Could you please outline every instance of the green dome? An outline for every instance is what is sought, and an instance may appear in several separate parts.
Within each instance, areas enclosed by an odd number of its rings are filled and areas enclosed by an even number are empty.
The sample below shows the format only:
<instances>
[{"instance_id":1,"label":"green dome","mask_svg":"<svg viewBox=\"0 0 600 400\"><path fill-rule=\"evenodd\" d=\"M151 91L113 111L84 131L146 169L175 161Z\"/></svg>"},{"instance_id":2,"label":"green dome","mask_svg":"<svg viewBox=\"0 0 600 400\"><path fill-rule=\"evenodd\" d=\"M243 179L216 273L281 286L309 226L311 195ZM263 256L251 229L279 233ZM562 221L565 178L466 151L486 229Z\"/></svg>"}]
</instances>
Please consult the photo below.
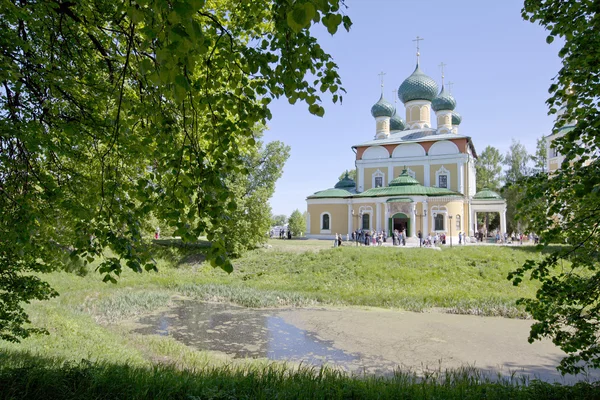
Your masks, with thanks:
<instances>
[{"instance_id":1,"label":"green dome","mask_svg":"<svg viewBox=\"0 0 600 400\"><path fill-rule=\"evenodd\" d=\"M357 186L356 185L355 181L350 178L349 179L348 172L346 171L345 177L340 180L334 187L334 188L339 189L353 189Z\"/></svg>"},{"instance_id":2,"label":"green dome","mask_svg":"<svg viewBox=\"0 0 600 400\"><path fill-rule=\"evenodd\" d=\"M460 114L455 111L453 111L452 114L452 124L455 125L460 125L461 121L462 123L462 118Z\"/></svg>"},{"instance_id":3,"label":"green dome","mask_svg":"<svg viewBox=\"0 0 600 400\"><path fill-rule=\"evenodd\" d=\"M404 169L401 174L390 182L389 186L402 186L419 185L419 182L414 178L409 175L406 169Z\"/></svg>"},{"instance_id":4,"label":"green dome","mask_svg":"<svg viewBox=\"0 0 600 400\"><path fill-rule=\"evenodd\" d=\"M376 118L377 117L391 117L395 111L395 107L384 99L382 94L379 100L376 104L372 106L371 111L372 116Z\"/></svg>"},{"instance_id":5,"label":"green dome","mask_svg":"<svg viewBox=\"0 0 600 400\"><path fill-rule=\"evenodd\" d=\"M432 101L436 96L438 92L438 86L434 80L422 72L418 63L415 70L408 78L407 77L398 89L398 95L403 104L413 100L425 100Z\"/></svg>"},{"instance_id":6,"label":"green dome","mask_svg":"<svg viewBox=\"0 0 600 400\"><path fill-rule=\"evenodd\" d=\"M503 200L503 198L497 193L489 189L484 188L480 191L474 195L473 199L482 200Z\"/></svg>"},{"instance_id":7,"label":"green dome","mask_svg":"<svg viewBox=\"0 0 600 400\"><path fill-rule=\"evenodd\" d=\"M432 104L432 108L434 111L449 110L453 110L456 106L456 102L453 96L446 90L443 85L441 91L437 97L433 99Z\"/></svg>"},{"instance_id":8,"label":"green dome","mask_svg":"<svg viewBox=\"0 0 600 400\"><path fill-rule=\"evenodd\" d=\"M405 129L406 127L405 121L396 113L398 112L394 112L394 115L391 117L390 122L390 131L400 131Z\"/></svg>"}]
</instances>

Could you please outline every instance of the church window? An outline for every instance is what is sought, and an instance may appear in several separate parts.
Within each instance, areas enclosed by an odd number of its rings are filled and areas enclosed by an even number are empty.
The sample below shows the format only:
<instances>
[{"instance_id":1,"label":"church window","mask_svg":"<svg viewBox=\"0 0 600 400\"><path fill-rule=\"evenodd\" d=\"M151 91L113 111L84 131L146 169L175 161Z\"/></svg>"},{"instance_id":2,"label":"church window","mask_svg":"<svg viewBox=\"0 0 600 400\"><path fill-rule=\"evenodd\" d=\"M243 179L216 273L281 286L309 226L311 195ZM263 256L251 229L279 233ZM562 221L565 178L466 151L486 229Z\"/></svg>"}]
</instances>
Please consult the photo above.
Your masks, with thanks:
<instances>
[{"instance_id":1,"label":"church window","mask_svg":"<svg viewBox=\"0 0 600 400\"><path fill-rule=\"evenodd\" d=\"M328 214L323 214L322 217L322 224L321 229L324 230L329 230L330 228L330 215Z\"/></svg>"},{"instance_id":2,"label":"church window","mask_svg":"<svg viewBox=\"0 0 600 400\"><path fill-rule=\"evenodd\" d=\"M378 169L375 173L372 174L372 188L381 187L383 186L384 179L385 175L382 171Z\"/></svg>"},{"instance_id":3,"label":"church window","mask_svg":"<svg viewBox=\"0 0 600 400\"><path fill-rule=\"evenodd\" d=\"M370 214L363 214L362 221L362 229L369 230L370 228Z\"/></svg>"},{"instance_id":4,"label":"church window","mask_svg":"<svg viewBox=\"0 0 600 400\"><path fill-rule=\"evenodd\" d=\"M461 229L461 216L457 214L455 218L456 218L456 229L459 230Z\"/></svg>"},{"instance_id":5,"label":"church window","mask_svg":"<svg viewBox=\"0 0 600 400\"><path fill-rule=\"evenodd\" d=\"M448 188L448 176L444 174L445 175L438 175L438 187L443 188Z\"/></svg>"},{"instance_id":6,"label":"church window","mask_svg":"<svg viewBox=\"0 0 600 400\"><path fill-rule=\"evenodd\" d=\"M444 229L444 218L445 214L436 214L434 218L434 223L435 231L443 231Z\"/></svg>"}]
</instances>

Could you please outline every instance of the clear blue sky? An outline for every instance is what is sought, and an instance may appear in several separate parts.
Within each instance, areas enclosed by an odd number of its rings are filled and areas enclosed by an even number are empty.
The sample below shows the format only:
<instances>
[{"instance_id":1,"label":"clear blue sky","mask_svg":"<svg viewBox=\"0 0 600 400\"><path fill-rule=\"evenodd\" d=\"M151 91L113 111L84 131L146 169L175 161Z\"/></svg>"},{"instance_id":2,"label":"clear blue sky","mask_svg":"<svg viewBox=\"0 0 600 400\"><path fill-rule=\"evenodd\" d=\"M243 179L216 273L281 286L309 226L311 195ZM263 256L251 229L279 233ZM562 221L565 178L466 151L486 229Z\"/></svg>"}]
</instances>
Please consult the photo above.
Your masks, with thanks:
<instances>
[{"instance_id":1,"label":"clear blue sky","mask_svg":"<svg viewBox=\"0 0 600 400\"><path fill-rule=\"evenodd\" d=\"M306 211L306 197L317 191L333 187L343 170L354 168L354 155L351 146L373 139L376 125L369 109L380 97L379 71L386 72L384 94L388 101L393 101L392 92L413 72L416 62L415 39L417 35L426 39L421 42L421 69L441 84L440 62L445 62L445 81L454 82L452 92L457 102L456 110L464 117L458 132L472 137L476 149L479 153L489 144L505 154L513 138L523 143L530 153L534 153L537 139L550 133L554 118L547 115L548 88L561 66L559 56L560 42L545 44L547 32L538 25L521 19L522 0L458 0L452 1L430 0L347 0L347 13L354 23L349 33L341 29L334 37L321 28L313 29L321 44L333 57L339 68L346 94L341 105L324 98L325 116L321 118L309 114L305 104L290 105L285 99L272 103L273 117L264 136L264 141L279 140L291 146L291 153L270 203L274 214L290 215L293 210ZM404 119L404 106L398 100L397 109Z\"/></svg>"}]
</instances>

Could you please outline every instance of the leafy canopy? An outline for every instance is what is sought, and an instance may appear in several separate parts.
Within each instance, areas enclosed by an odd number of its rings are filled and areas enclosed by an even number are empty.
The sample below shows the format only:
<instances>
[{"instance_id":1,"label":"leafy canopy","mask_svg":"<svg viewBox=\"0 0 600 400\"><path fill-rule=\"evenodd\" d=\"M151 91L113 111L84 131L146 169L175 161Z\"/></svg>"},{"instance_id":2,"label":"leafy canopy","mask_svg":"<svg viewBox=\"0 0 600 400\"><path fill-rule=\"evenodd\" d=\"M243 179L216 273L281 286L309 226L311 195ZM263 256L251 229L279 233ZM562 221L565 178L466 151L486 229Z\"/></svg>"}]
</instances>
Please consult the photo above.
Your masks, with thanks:
<instances>
[{"instance_id":1,"label":"leafy canopy","mask_svg":"<svg viewBox=\"0 0 600 400\"><path fill-rule=\"evenodd\" d=\"M293 211L288 220L288 227L291 232L293 236L299 236L306 232L306 227L305 216L297 209Z\"/></svg>"},{"instance_id":2,"label":"leafy canopy","mask_svg":"<svg viewBox=\"0 0 600 400\"><path fill-rule=\"evenodd\" d=\"M14 341L36 330L23 327L28 320L21 303L58 295L36 274L65 266L65 254L88 262L102 256L107 247L115 255L104 259L99 268L106 281L115 281L125 266L139 272L154 269L141 224L151 214L170 225L175 234L189 241L205 233L212 244L208 257L214 265L231 271L229 257L237 251L229 246L231 215L245 206L230 178L250 174L245 158L256 149L255 128L270 119L269 102L284 95L291 103L303 101L311 114L324 115L321 96L327 92L335 102L341 99L342 86L336 65L311 34L310 26L321 22L333 35L342 25L347 31L352 23L340 8L344 0L287 1L192 0L188 1L142 0L131 2L109 0L64 2L47 0L31 2L4 0L0 2L0 238L0 338Z\"/></svg>"},{"instance_id":3,"label":"leafy canopy","mask_svg":"<svg viewBox=\"0 0 600 400\"><path fill-rule=\"evenodd\" d=\"M530 341L548 337L569 355L561 361L559 368L564 373L579 372L586 366L600 368L600 320L600 263L598 250L600 245L600 162L598 158L600 145L600 2L589 0L571 2L555 0L550 1L526 0L522 13L525 19L540 24L549 30L548 43L559 37L565 41L559 53L563 60L563 65L549 91L551 96L547 102L553 115L562 107L564 112L556 121L553 132L559 136L551 145L566 157L559 170L549 175L540 173L529 180L519 214L531 218L535 231L540 232L544 244L554 241L568 242L563 249L553 253L540 262L530 261L508 276L516 286L528 277L542 282L535 299L520 300L536 320L530 332ZM574 123L573 130L560 129Z\"/></svg>"}]
</instances>

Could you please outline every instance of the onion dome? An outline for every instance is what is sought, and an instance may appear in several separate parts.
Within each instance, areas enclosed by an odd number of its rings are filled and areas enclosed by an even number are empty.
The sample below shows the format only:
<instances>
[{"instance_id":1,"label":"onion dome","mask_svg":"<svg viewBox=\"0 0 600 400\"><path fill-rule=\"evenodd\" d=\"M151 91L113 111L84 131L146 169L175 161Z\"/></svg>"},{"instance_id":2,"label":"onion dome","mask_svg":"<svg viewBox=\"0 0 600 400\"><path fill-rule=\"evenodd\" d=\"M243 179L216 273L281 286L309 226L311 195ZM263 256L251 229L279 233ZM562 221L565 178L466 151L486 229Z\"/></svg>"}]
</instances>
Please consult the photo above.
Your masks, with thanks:
<instances>
[{"instance_id":1,"label":"onion dome","mask_svg":"<svg viewBox=\"0 0 600 400\"><path fill-rule=\"evenodd\" d=\"M390 117L395 113L395 108L392 104L385 100L382 94L379 100L376 104L372 106L371 111L372 116L376 118L379 117Z\"/></svg>"},{"instance_id":2,"label":"onion dome","mask_svg":"<svg viewBox=\"0 0 600 400\"><path fill-rule=\"evenodd\" d=\"M356 187L356 185L355 181L350 178L347 170L344 178L341 179L334 187L334 188L339 189L352 189Z\"/></svg>"},{"instance_id":3,"label":"onion dome","mask_svg":"<svg viewBox=\"0 0 600 400\"><path fill-rule=\"evenodd\" d=\"M390 131L400 131L406 129L406 125L404 120L396 113L398 112L394 112L394 115L391 117L390 122Z\"/></svg>"},{"instance_id":4,"label":"onion dome","mask_svg":"<svg viewBox=\"0 0 600 400\"><path fill-rule=\"evenodd\" d=\"M412 74L407 78L404 81L400 86L398 90L398 95L403 104L413 100L425 100L432 101L436 96L438 92L438 87L435 81L424 73L423 73L418 64L417 64L416 68Z\"/></svg>"},{"instance_id":5,"label":"onion dome","mask_svg":"<svg viewBox=\"0 0 600 400\"><path fill-rule=\"evenodd\" d=\"M442 86L441 92L433 99L432 104L432 109L437 112L443 110L453 110L456 106L456 102L453 96L446 90L444 86Z\"/></svg>"},{"instance_id":6,"label":"onion dome","mask_svg":"<svg viewBox=\"0 0 600 400\"><path fill-rule=\"evenodd\" d=\"M452 124L455 125L460 125L461 121L462 121L462 117L458 112L454 111L452 113Z\"/></svg>"},{"instance_id":7,"label":"onion dome","mask_svg":"<svg viewBox=\"0 0 600 400\"><path fill-rule=\"evenodd\" d=\"M489 189L485 188L475 194L473 198L473 199L484 200L503 200L503 198L497 193Z\"/></svg>"},{"instance_id":8,"label":"onion dome","mask_svg":"<svg viewBox=\"0 0 600 400\"><path fill-rule=\"evenodd\" d=\"M419 182L414 178L409 175L406 169L404 169L400 175L394 179L389 183L389 186L404 186L419 185Z\"/></svg>"}]
</instances>

